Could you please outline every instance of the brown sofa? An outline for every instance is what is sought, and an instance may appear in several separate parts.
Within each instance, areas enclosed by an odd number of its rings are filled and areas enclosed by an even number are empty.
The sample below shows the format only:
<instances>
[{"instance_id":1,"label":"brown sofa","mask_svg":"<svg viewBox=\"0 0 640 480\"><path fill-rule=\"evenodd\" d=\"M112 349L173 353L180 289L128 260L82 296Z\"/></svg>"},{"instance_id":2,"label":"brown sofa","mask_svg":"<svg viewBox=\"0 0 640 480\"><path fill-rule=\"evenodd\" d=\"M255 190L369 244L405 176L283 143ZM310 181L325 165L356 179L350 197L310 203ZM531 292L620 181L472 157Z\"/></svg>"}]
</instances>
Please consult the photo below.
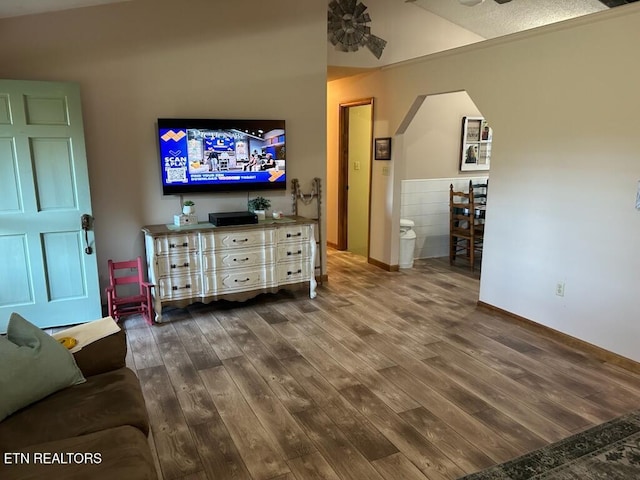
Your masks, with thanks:
<instances>
[{"instance_id":1,"label":"brown sofa","mask_svg":"<svg viewBox=\"0 0 640 480\"><path fill-rule=\"evenodd\" d=\"M158 479L147 439L149 428L148 416L139 382L133 371L125 367L126 341L124 330L84 347L73 356L87 381L59 391L11 415L0 423L0 476L1 480L54 479Z\"/></svg>"}]
</instances>

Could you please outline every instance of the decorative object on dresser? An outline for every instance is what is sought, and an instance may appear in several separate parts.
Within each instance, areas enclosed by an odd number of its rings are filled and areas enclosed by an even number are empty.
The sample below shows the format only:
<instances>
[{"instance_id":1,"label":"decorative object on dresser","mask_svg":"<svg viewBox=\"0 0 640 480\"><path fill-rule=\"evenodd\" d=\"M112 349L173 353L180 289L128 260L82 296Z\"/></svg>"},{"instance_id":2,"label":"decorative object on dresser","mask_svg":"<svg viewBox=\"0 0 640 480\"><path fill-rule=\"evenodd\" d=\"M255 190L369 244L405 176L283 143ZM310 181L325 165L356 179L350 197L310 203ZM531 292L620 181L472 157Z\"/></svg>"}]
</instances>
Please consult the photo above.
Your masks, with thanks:
<instances>
[{"instance_id":1,"label":"decorative object on dresser","mask_svg":"<svg viewBox=\"0 0 640 480\"><path fill-rule=\"evenodd\" d=\"M293 178L291 183L292 191L292 211L294 216L299 215L299 202L306 206L311 205L315 199L316 203L316 215L315 219L318 225L322 225L322 195L321 178L315 177L312 182L312 188L310 192L306 194L301 190L298 178ZM322 246L324 244L322 228L318 227L316 244L318 247L318 262L315 267L316 275L321 285L324 279L323 268L323 250Z\"/></svg>"},{"instance_id":2,"label":"decorative object on dresser","mask_svg":"<svg viewBox=\"0 0 640 480\"><path fill-rule=\"evenodd\" d=\"M259 220L265 220L266 216L266 211L271 205L271 201L261 196L258 196L248 201L248 205L249 211L254 212L257 216Z\"/></svg>"},{"instance_id":3,"label":"decorative object on dresser","mask_svg":"<svg viewBox=\"0 0 640 480\"><path fill-rule=\"evenodd\" d=\"M182 211L184 215L190 215L195 214L195 204L194 202L190 200L186 200L183 204L183 209Z\"/></svg>"},{"instance_id":4,"label":"decorative object on dresser","mask_svg":"<svg viewBox=\"0 0 640 480\"><path fill-rule=\"evenodd\" d=\"M302 217L288 217L259 224L218 227L206 224L199 228L185 230L171 229L164 225L144 226L149 281L155 285L153 297L157 323L162 321L162 307L167 306L183 307L195 302L209 302L222 299L244 301L263 293L274 293L284 288L294 288L308 285L310 298L316 297L315 265L316 251L315 230L316 222Z\"/></svg>"},{"instance_id":5,"label":"decorative object on dresser","mask_svg":"<svg viewBox=\"0 0 640 480\"><path fill-rule=\"evenodd\" d=\"M198 223L197 216L195 213L195 203L190 200L185 200L182 205L182 215L174 215L174 225L179 226L190 225Z\"/></svg>"}]
</instances>

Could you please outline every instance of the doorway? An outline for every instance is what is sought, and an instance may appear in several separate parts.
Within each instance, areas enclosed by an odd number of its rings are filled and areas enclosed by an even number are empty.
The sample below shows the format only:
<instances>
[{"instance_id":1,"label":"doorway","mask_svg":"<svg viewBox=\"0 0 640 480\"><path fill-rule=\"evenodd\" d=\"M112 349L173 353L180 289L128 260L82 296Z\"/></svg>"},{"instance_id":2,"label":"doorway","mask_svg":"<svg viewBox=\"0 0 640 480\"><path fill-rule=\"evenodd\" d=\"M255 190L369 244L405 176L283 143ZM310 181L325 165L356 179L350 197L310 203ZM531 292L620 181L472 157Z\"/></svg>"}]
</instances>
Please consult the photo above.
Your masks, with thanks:
<instances>
[{"instance_id":1,"label":"doorway","mask_svg":"<svg viewBox=\"0 0 640 480\"><path fill-rule=\"evenodd\" d=\"M338 250L346 250L358 255L369 257L370 214L371 165L371 154L373 129L373 99L369 98L340 105L338 191Z\"/></svg>"}]
</instances>

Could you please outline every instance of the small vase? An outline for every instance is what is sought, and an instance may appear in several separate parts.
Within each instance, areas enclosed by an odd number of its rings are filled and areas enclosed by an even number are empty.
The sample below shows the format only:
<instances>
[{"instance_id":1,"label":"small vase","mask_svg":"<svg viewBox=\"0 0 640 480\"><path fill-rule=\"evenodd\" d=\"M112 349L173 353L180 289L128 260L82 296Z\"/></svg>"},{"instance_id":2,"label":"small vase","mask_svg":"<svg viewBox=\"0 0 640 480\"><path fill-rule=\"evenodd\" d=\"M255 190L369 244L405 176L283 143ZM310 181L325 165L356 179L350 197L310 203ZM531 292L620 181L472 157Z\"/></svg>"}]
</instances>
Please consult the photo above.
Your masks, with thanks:
<instances>
[{"instance_id":1,"label":"small vase","mask_svg":"<svg viewBox=\"0 0 640 480\"><path fill-rule=\"evenodd\" d=\"M265 220L266 216L266 214L265 210L254 210L254 212L257 216L258 220Z\"/></svg>"},{"instance_id":2,"label":"small vase","mask_svg":"<svg viewBox=\"0 0 640 480\"><path fill-rule=\"evenodd\" d=\"M183 214L186 215L190 215L195 213L195 206L183 206Z\"/></svg>"}]
</instances>

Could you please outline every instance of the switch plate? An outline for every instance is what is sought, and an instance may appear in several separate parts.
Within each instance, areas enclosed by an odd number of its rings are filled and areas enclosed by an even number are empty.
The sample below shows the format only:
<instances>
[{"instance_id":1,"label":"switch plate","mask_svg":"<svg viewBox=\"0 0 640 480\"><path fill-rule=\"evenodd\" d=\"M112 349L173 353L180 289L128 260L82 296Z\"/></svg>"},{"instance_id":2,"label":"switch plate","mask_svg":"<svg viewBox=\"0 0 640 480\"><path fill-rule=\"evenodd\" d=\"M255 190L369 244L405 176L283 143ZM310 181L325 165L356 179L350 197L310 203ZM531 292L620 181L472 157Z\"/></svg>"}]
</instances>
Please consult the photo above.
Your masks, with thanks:
<instances>
[{"instance_id":1,"label":"switch plate","mask_svg":"<svg viewBox=\"0 0 640 480\"><path fill-rule=\"evenodd\" d=\"M359 161L355 161L354 164L354 170L358 171L359 169L360 171L361 165Z\"/></svg>"},{"instance_id":2,"label":"switch plate","mask_svg":"<svg viewBox=\"0 0 640 480\"><path fill-rule=\"evenodd\" d=\"M385 176L389 176L390 174L390 170L388 166L384 166L382 169L382 175Z\"/></svg>"}]
</instances>

